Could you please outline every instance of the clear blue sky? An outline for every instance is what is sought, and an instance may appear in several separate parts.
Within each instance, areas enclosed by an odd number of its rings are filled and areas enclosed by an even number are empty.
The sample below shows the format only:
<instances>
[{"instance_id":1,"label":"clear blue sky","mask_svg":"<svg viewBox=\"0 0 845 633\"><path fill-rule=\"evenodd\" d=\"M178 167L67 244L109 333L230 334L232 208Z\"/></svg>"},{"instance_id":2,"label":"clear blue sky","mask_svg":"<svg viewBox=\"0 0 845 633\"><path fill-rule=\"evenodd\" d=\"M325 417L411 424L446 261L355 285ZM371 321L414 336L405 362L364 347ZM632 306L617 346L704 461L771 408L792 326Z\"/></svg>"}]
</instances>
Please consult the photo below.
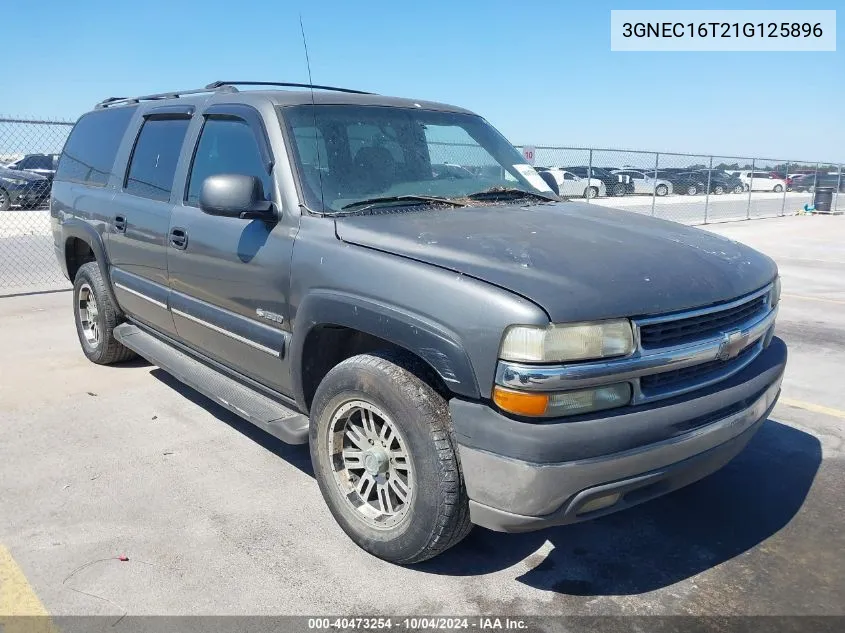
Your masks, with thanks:
<instances>
[{"instance_id":1,"label":"clear blue sky","mask_svg":"<svg viewBox=\"0 0 845 633\"><path fill-rule=\"evenodd\" d=\"M467 107L485 116L514 143L553 144L845 161L845 46L842 23L845 7L841 0L695 3L567 1L534 2L457 0L398 1L370 0L208 0L202 3L156 0L139 2L42 0L19 5L14 27L3 30L5 81L0 96L0 114L74 119L104 97L198 87L216 79L308 81L297 15L302 13L309 45L314 82L353 87L387 94L443 101ZM610 51L610 9L708 8L839 9L837 53L623 53Z\"/></svg>"}]
</instances>

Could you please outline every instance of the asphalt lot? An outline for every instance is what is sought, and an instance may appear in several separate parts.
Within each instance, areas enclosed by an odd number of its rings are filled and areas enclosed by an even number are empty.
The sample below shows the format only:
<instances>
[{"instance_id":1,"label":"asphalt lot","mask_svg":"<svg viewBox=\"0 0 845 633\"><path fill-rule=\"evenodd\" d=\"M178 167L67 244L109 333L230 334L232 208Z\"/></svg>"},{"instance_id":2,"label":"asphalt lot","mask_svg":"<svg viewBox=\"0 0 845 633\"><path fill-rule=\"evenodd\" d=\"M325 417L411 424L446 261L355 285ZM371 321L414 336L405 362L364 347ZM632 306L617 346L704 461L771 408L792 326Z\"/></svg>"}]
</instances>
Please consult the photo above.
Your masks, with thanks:
<instances>
[{"instance_id":1,"label":"asphalt lot","mask_svg":"<svg viewBox=\"0 0 845 633\"><path fill-rule=\"evenodd\" d=\"M86 361L75 337L68 292L0 298L0 576L0 612L29 612L40 605L51 614L347 614L720 614L845 614L845 498L843 354L845 350L845 216L783 218L713 226L709 229L748 243L777 258L784 281L778 332L791 348L781 403L746 450L720 472L662 499L592 522L523 535L503 535L477 528L463 543L439 558L409 569L393 566L362 553L335 524L318 493L306 447L291 447L269 437L144 362L101 368Z\"/></svg>"}]
</instances>

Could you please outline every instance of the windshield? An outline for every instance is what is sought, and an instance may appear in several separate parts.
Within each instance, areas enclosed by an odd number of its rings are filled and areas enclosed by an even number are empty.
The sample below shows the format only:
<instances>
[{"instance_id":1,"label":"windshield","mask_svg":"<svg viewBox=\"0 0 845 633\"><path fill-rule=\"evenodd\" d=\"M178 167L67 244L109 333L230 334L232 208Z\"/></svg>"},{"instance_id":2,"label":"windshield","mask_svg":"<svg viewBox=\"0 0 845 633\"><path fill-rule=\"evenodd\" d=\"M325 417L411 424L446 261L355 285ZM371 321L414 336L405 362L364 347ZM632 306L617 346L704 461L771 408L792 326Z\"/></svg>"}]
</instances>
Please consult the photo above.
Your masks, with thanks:
<instances>
[{"instance_id":1,"label":"windshield","mask_svg":"<svg viewBox=\"0 0 845 633\"><path fill-rule=\"evenodd\" d=\"M294 156L307 206L312 210L330 213L352 208L363 202L403 203L415 197L456 199L495 189L524 191L529 195L541 194L551 199L554 195L546 183L513 146L483 119L475 115L397 107L335 105L299 105L279 108L293 144Z\"/></svg>"}]
</instances>

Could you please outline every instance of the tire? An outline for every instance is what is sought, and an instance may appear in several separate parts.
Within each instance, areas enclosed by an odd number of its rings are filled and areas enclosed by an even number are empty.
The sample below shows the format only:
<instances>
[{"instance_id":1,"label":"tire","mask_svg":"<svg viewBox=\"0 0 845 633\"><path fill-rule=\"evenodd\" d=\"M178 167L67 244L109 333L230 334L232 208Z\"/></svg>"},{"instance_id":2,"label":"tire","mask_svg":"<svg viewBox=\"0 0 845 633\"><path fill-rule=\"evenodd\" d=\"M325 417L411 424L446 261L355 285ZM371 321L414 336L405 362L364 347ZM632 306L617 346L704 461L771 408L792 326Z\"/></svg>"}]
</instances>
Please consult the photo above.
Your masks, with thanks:
<instances>
[{"instance_id":1,"label":"tire","mask_svg":"<svg viewBox=\"0 0 845 633\"><path fill-rule=\"evenodd\" d=\"M114 338L113 331L120 322L117 310L110 299L97 262L88 262L80 267L74 280L73 295L74 316L78 337L85 356L93 363L105 365L128 361L136 356L133 351L125 347Z\"/></svg>"},{"instance_id":2,"label":"tire","mask_svg":"<svg viewBox=\"0 0 845 633\"><path fill-rule=\"evenodd\" d=\"M689 195L696 195L698 192L696 185L688 185L686 188L686 193Z\"/></svg>"},{"instance_id":3,"label":"tire","mask_svg":"<svg viewBox=\"0 0 845 633\"><path fill-rule=\"evenodd\" d=\"M724 187L721 185L716 185L713 189L713 193L716 195L722 195L726 192L725 191Z\"/></svg>"},{"instance_id":4,"label":"tire","mask_svg":"<svg viewBox=\"0 0 845 633\"><path fill-rule=\"evenodd\" d=\"M810 193L814 193L815 191L815 185L812 185L808 187L807 186L806 191Z\"/></svg>"},{"instance_id":5,"label":"tire","mask_svg":"<svg viewBox=\"0 0 845 633\"><path fill-rule=\"evenodd\" d=\"M621 197L626 195L626 188L624 183L617 183L612 186L610 191L610 195L614 197Z\"/></svg>"},{"instance_id":6,"label":"tire","mask_svg":"<svg viewBox=\"0 0 845 633\"><path fill-rule=\"evenodd\" d=\"M598 196L598 188L594 186L589 186L584 190L583 197L590 199L594 198Z\"/></svg>"},{"instance_id":7,"label":"tire","mask_svg":"<svg viewBox=\"0 0 845 633\"><path fill-rule=\"evenodd\" d=\"M668 195L668 188L665 184L661 184L656 187L655 192L658 197L660 197Z\"/></svg>"},{"instance_id":8,"label":"tire","mask_svg":"<svg viewBox=\"0 0 845 633\"><path fill-rule=\"evenodd\" d=\"M733 193L738 194L743 193L745 190L744 186L740 184L741 185L736 185L733 190Z\"/></svg>"},{"instance_id":9,"label":"tire","mask_svg":"<svg viewBox=\"0 0 845 633\"><path fill-rule=\"evenodd\" d=\"M774 192L779 193L783 191L783 186L778 184L779 185L775 185L773 189Z\"/></svg>"},{"instance_id":10,"label":"tire","mask_svg":"<svg viewBox=\"0 0 845 633\"><path fill-rule=\"evenodd\" d=\"M9 211L11 204L11 199L8 193L4 189L0 188L0 211Z\"/></svg>"},{"instance_id":11,"label":"tire","mask_svg":"<svg viewBox=\"0 0 845 633\"><path fill-rule=\"evenodd\" d=\"M463 539L471 529L468 503L447 403L426 381L429 370L419 361L394 353L376 352L347 359L330 370L318 387L311 406L310 450L313 467L320 490L335 520L358 546L377 557L397 564L412 564L434 557ZM384 445L385 429L388 425L393 429ZM405 499L397 494L404 489Z\"/></svg>"}]
</instances>

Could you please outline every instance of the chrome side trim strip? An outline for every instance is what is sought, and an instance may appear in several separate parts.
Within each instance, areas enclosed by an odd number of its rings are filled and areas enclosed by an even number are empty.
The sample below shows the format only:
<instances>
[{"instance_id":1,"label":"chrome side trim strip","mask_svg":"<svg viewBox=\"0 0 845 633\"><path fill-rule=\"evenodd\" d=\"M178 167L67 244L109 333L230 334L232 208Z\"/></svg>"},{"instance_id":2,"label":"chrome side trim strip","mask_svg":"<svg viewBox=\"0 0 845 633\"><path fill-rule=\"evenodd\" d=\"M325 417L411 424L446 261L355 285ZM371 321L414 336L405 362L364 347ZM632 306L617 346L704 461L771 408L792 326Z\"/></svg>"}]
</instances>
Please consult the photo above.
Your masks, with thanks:
<instances>
[{"instance_id":1,"label":"chrome side trim strip","mask_svg":"<svg viewBox=\"0 0 845 633\"><path fill-rule=\"evenodd\" d=\"M561 391L637 379L641 376L679 369L717 360L723 347L724 337L719 336L694 344L653 351L644 354L639 352L632 356L610 360L562 365L530 365L499 360L496 375L496 384L513 389L527 391ZM747 323L740 330L732 347L740 352L763 338L775 322L777 311L776 307L761 318ZM669 397L662 394L648 400ZM697 389L700 385L696 384L688 390Z\"/></svg>"},{"instance_id":2,"label":"chrome side trim strip","mask_svg":"<svg viewBox=\"0 0 845 633\"><path fill-rule=\"evenodd\" d=\"M164 303L150 297L138 291L128 287L118 282L114 282L114 286L126 292L153 304L163 309L167 310L168 306Z\"/></svg>"},{"instance_id":3,"label":"chrome side trim strip","mask_svg":"<svg viewBox=\"0 0 845 633\"><path fill-rule=\"evenodd\" d=\"M247 338L241 336L204 320L177 309L172 309L171 312L175 315L177 315L238 341L259 350L276 357L280 357L280 351L268 347Z\"/></svg>"}]
</instances>

